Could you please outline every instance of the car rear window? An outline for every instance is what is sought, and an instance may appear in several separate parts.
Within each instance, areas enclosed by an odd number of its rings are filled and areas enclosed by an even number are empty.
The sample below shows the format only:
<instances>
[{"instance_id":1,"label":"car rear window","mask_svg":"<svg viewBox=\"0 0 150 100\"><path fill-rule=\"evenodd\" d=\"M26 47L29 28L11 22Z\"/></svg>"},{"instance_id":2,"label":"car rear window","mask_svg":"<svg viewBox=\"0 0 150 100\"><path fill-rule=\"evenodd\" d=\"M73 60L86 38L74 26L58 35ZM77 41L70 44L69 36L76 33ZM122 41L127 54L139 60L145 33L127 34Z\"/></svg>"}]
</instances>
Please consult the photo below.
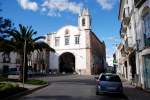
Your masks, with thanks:
<instances>
[{"instance_id":1,"label":"car rear window","mask_svg":"<svg viewBox=\"0 0 150 100\"><path fill-rule=\"evenodd\" d=\"M102 81L106 81L117 82L121 82L120 78L118 77L120 76L114 75L102 75L100 79Z\"/></svg>"},{"instance_id":2,"label":"car rear window","mask_svg":"<svg viewBox=\"0 0 150 100\"><path fill-rule=\"evenodd\" d=\"M11 68L8 70L13 71L17 71L17 68Z\"/></svg>"}]
</instances>

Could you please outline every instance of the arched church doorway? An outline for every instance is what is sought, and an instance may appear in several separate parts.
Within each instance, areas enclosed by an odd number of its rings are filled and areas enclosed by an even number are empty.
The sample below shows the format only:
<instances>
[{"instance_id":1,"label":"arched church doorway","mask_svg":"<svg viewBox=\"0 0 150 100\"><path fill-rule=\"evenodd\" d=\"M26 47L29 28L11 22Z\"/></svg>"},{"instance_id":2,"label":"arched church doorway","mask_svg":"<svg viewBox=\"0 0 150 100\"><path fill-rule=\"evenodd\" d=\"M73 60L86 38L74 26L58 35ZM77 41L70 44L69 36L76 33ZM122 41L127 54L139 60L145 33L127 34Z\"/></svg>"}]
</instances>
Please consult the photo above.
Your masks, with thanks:
<instances>
[{"instance_id":1,"label":"arched church doorway","mask_svg":"<svg viewBox=\"0 0 150 100\"><path fill-rule=\"evenodd\" d=\"M75 70L75 57L72 53L66 52L67 53L62 53L64 54L60 55L59 60L59 70L60 72L73 73Z\"/></svg>"}]
</instances>

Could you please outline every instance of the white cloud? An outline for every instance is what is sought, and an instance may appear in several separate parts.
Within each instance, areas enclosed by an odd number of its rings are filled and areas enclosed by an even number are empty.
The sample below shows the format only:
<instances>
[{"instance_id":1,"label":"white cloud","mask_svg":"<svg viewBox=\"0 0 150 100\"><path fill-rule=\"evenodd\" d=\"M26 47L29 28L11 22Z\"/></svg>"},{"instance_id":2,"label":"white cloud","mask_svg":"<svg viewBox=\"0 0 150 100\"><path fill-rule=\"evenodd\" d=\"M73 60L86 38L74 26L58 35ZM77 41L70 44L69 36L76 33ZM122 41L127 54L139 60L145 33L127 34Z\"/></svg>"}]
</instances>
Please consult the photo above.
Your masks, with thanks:
<instances>
[{"instance_id":1,"label":"white cloud","mask_svg":"<svg viewBox=\"0 0 150 100\"><path fill-rule=\"evenodd\" d=\"M19 4L20 4L23 9L27 9L35 11L39 10L38 9L38 4L36 2L32 2L28 0L17 0Z\"/></svg>"},{"instance_id":2,"label":"white cloud","mask_svg":"<svg viewBox=\"0 0 150 100\"><path fill-rule=\"evenodd\" d=\"M61 16L60 13L53 10L49 10L47 15L50 16L55 16L60 17Z\"/></svg>"},{"instance_id":3,"label":"white cloud","mask_svg":"<svg viewBox=\"0 0 150 100\"><path fill-rule=\"evenodd\" d=\"M116 36L109 36L111 37L107 37L107 41L108 40L112 43L114 44L120 42L120 38Z\"/></svg>"},{"instance_id":4,"label":"white cloud","mask_svg":"<svg viewBox=\"0 0 150 100\"><path fill-rule=\"evenodd\" d=\"M97 1L102 8L102 9L107 10L111 10L113 7L115 1L116 3L116 0L97 0Z\"/></svg>"},{"instance_id":5,"label":"white cloud","mask_svg":"<svg viewBox=\"0 0 150 100\"><path fill-rule=\"evenodd\" d=\"M83 0L80 0L82 1L78 0L79 1L81 1L77 3L76 1L75 3L76 0L42 0L42 3L41 4L37 4L39 3L35 0L36 1L30 0L17 0L21 7L26 10L26 9L34 11L37 11L39 8L41 12L49 16L61 16L61 12L70 12L74 14L79 14L81 9L86 1L86 4L88 0L85 0L83 3ZM116 2L118 0L96 0L98 4L103 8L101 9L107 10L111 10Z\"/></svg>"},{"instance_id":6,"label":"white cloud","mask_svg":"<svg viewBox=\"0 0 150 100\"><path fill-rule=\"evenodd\" d=\"M107 57L106 60L109 66L113 66L113 57Z\"/></svg>"},{"instance_id":7,"label":"white cloud","mask_svg":"<svg viewBox=\"0 0 150 100\"><path fill-rule=\"evenodd\" d=\"M60 12L67 11L72 12L70 13L78 14L79 13L81 8L83 4L82 3L78 3L68 0L45 0L43 4L41 6L44 8L48 9L48 15L51 16L60 16Z\"/></svg>"},{"instance_id":8,"label":"white cloud","mask_svg":"<svg viewBox=\"0 0 150 100\"><path fill-rule=\"evenodd\" d=\"M46 8L42 8L41 10L42 12L46 12L48 10Z\"/></svg>"}]
</instances>

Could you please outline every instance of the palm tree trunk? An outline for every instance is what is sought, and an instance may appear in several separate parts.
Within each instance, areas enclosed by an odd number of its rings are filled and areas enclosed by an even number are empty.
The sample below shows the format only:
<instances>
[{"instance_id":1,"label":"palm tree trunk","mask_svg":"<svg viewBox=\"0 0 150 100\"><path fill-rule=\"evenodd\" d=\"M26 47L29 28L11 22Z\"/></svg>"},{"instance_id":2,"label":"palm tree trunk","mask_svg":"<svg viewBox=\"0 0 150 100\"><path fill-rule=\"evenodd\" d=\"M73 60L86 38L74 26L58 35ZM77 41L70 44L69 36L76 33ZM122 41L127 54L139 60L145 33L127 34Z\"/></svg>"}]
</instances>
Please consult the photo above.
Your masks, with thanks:
<instances>
[{"instance_id":1,"label":"palm tree trunk","mask_svg":"<svg viewBox=\"0 0 150 100\"><path fill-rule=\"evenodd\" d=\"M25 61L24 74L24 80L25 82L28 78L28 62L27 55L25 55Z\"/></svg>"},{"instance_id":2,"label":"palm tree trunk","mask_svg":"<svg viewBox=\"0 0 150 100\"><path fill-rule=\"evenodd\" d=\"M23 77L25 82L28 78L28 62L27 55L25 55L25 65L24 62L24 56L22 54L21 58L22 58L21 62L20 71L21 71L20 76L20 80L23 81Z\"/></svg>"}]
</instances>

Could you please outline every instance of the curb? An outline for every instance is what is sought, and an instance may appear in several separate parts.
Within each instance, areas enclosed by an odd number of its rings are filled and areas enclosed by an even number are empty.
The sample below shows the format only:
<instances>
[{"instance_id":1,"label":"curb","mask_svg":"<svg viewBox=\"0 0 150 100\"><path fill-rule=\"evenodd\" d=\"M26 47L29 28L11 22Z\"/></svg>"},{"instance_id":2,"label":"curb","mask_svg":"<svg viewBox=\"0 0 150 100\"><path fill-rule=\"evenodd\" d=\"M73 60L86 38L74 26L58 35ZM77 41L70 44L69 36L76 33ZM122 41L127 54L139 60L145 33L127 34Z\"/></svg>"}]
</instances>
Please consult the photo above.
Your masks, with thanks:
<instances>
[{"instance_id":1,"label":"curb","mask_svg":"<svg viewBox=\"0 0 150 100\"><path fill-rule=\"evenodd\" d=\"M16 100L16 98L20 98L19 97L27 95L35 91L45 87L49 85L50 84L45 84L47 85L43 85L33 89L29 90L27 90L23 92L10 96L6 98L1 99L3 100Z\"/></svg>"},{"instance_id":2,"label":"curb","mask_svg":"<svg viewBox=\"0 0 150 100\"><path fill-rule=\"evenodd\" d=\"M132 86L139 91L145 92L146 93L150 93L150 90L145 89L139 86L132 84L132 82L127 81L125 81L129 83L126 83Z\"/></svg>"},{"instance_id":3,"label":"curb","mask_svg":"<svg viewBox=\"0 0 150 100\"><path fill-rule=\"evenodd\" d=\"M135 88L140 91L147 93L150 93L150 90L142 89L144 88L140 87L136 86Z\"/></svg>"}]
</instances>

